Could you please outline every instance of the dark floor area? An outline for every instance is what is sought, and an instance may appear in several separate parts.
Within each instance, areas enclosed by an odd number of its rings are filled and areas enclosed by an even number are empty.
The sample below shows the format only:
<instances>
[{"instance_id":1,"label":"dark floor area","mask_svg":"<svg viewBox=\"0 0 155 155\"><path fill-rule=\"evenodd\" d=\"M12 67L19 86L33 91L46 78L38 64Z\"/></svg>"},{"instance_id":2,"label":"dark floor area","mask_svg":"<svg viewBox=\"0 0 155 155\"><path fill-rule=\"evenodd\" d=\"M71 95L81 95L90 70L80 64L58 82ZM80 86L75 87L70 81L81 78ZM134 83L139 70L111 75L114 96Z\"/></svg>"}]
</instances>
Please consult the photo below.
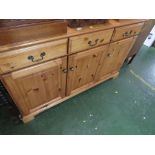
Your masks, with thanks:
<instances>
[{"instance_id":1,"label":"dark floor area","mask_svg":"<svg viewBox=\"0 0 155 155\"><path fill-rule=\"evenodd\" d=\"M114 80L109 80L73 98L38 115L35 120L27 124L19 123L18 124L12 119L10 111L7 106L0 106L0 134L81 134L139 134L155 134L155 48L150 48L143 46L138 54L134 60L131 65L124 65L118 78Z\"/></svg>"}]
</instances>

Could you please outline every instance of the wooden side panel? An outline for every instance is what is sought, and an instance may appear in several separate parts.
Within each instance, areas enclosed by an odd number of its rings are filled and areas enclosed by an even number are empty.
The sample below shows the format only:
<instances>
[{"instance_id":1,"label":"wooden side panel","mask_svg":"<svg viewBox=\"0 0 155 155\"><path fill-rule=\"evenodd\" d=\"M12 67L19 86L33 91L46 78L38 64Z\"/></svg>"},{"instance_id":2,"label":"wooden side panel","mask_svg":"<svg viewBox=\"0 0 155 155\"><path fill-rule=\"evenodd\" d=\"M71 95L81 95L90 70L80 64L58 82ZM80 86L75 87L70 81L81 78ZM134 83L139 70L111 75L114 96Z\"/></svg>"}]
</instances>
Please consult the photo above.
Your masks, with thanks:
<instances>
[{"instance_id":1,"label":"wooden side panel","mask_svg":"<svg viewBox=\"0 0 155 155\"><path fill-rule=\"evenodd\" d=\"M68 84L67 94L69 95L75 93L84 87L85 87L92 84L93 83L96 72L98 65L99 61L101 57L102 52L107 50L108 45L106 45L104 46L90 50L83 52L71 55L70 57L69 55L69 69L68 80L67 84Z\"/></svg>"},{"instance_id":2,"label":"wooden side panel","mask_svg":"<svg viewBox=\"0 0 155 155\"><path fill-rule=\"evenodd\" d=\"M119 70L128 54L132 47L137 37L131 37L133 38L124 39L124 40L113 43L110 44L108 51L106 54L103 54L99 64L99 69L98 67L96 75L95 80L99 81L98 80L102 79L102 77L106 76L104 75L110 74L114 72L119 71Z\"/></svg>"},{"instance_id":3,"label":"wooden side panel","mask_svg":"<svg viewBox=\"0 0 155 155\"><path fill-rule=\"evenodd\" d=\"M155 24L155 19L153 19L151 20L145 21L145 22L140 34L139 35L134 45L133 46L133 47L130 52L129 51L128 57L130 57L136 54L137 52L138 54L138 52L143 44L143 43L148 35Z\"/></svg>"},{"instance_id":4,"label":"wooden side panel","mask_svg":"<svg viewBox=\"0 0 155 155\"><path fill-rule=\"evenodd\" d=\"M5 87L8 91L15 103L22 115L28 115L30 112L28 107L23 97L23 95L18 87L18 86L15 82L11 77L9 74L5 76L0 77L2 78L1 79L3 83L5 86Z\"/></svg>"},{"instance_id":5,"label":"wooden side panel","mask_svg":"<svg viewBox=\"0 0 155 155\"><path fill-rule=\"evenodd\" d=\"M36 108L41 106L48 102L53 100L54 101L58 100L64 97L65 96L66 82L66 75L62 70L67 67L67 58L65 57L66 58L62 58L48 62L47 63L36 66L35 67L36 72L34 73L30 70L33 70L33 67L28 68L20 71L14 72L5 76L3 76L3 80L16 103L23 115L27 115L27 114L31 113L31 111L36 109ZM44 66L48 65L50 67L46 69L45 69Z\"/></svg>"}]
</instances>

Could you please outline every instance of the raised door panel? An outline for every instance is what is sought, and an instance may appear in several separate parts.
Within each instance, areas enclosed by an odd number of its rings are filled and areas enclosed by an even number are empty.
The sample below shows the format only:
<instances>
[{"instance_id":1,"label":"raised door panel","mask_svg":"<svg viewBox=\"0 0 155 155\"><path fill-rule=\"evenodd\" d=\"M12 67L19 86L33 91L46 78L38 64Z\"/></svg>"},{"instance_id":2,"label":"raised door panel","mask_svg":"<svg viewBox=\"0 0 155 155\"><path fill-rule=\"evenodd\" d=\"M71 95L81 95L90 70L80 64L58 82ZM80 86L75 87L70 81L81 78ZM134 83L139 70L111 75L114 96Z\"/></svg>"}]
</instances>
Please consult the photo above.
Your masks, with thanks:
<instances>
[{"instance_id":1,"label":"raised door panel","mask_svg":"<svg viewBox=\"0 0 155 155\"><path fill-rule=\"evenodd\" d=\"M12 73L7 75L3 76L3 82L4 82L16 103L19 108L24 115L28 114L40 108L45 105L47 104L45 103L51 102L51 103L64 97L65 96L66 82L66 75L67 74L62 71L67 67L66 65L67 61L66 63L67 58L65 57L66 58L61 58L56 60L50 61L49 62L25 69L18 71Z\"/></svg>"},{"instance_id":2,"label":"raised door panel","mask_svg":"<svg viewBox=\"0 0 155 155\"><path fill-rule=\"evenodd\" d=\"M94 79L98 65L99 62L103 51L106 51L108 47L108 45L106 45L101 47L93 49L83 52L71 55L70 57L69 55L69 61L68 70L69 70L67 82L67 95L70 95L81 91L86 89L88 87L93 84Z\"/></svg>"},{"instance_id":3,"label":"raised door panel","mask_svg":"<svg viewBox=\"0 0 155 155\"><path fill-rule=\"evenodd\" d=\"M110 44L108 51L106 54L103 54L99 64L95 78L95 80L102 80L106 75L114 73L118 71L120 71L119 70L128 54L134 43L137 37L131 37L133 38L124 39L124 40L113 43Z\"/></svg>"}]
</instances>

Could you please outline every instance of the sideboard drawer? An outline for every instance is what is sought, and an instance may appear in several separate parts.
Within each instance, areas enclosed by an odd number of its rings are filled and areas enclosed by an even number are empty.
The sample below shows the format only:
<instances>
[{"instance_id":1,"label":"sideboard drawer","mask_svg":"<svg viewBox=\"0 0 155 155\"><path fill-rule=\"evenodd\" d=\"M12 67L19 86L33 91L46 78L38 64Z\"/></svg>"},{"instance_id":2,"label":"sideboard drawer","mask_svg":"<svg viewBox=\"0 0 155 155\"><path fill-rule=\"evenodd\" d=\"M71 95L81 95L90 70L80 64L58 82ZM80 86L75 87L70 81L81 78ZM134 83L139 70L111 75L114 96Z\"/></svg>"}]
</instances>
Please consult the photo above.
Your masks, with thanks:
<instances>
[{"instance_id":1,"label":"sideboard drawer","mask_svg":"<svg viewBox=\"0 0 155 155\"><path fill-rule=\"evenodd\" d=\"M100 45L105 44L110 42L112 35L114 29L108 29L110 30L106 30L98 32L91 33L78 36L72 37L69 39L69 53L73 53L88 49L99 46Z\"/></svg>"},{"instance_id":2,"label":"sideboard drawer","mask_svg":"<svg viewBox=\"0 0 155 155\"><path fill-rule=\"evenodd\" d=\"M61 40L50 42L44 43L37 45L32 46L18 49L0 53L0 73L4 73L8 72L25 67L40 63L51 59L63 56L67 54L67 39L63 39Z\"/></svg>"},{"instance_id":3,"label":"sideboard drawer","mask_svg":"<svg viewBox=\"0 0 155 155\"><path fill-rule=\"evenodd\" d=\"M139 34L144 24L145 23L137 23L139 24L135 24L121 27L117 28L114 30L114 34L112 38L112 41L115 41L127 38L132 36L137 35Z\"/></svg>"}]
</instances>

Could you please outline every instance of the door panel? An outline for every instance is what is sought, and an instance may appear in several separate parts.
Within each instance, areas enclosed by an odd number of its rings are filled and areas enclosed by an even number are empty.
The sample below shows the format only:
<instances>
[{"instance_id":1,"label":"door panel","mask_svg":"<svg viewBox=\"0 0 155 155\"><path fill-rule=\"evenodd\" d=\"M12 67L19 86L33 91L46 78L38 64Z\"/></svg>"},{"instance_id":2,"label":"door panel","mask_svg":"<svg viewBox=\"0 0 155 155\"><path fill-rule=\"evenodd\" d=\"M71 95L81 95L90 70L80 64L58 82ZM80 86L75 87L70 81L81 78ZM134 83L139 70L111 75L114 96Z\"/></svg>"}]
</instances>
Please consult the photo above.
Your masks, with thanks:
<instances>
[{"instance_id":1,"label":"door panel","mask_svg":"<svg viewBox=\"0 0 155 155\"><path fill-rule=\"evenodd\" d=\"M106 75L110 74L119 70L128 54L134 43L137 37L134 37L126 39L116 42L110 44L110 45L107 53L102 55L102 58L101 58L99 67L98 67L96 75L95 80L99 80Z\"/></svg>"},{"instance_id":2,"label":"door panel","mask_svg":"<svg viewBox=\"0 0 155 155\"><path fill-rule=\"evenodd\" d=\"M66 73L62 72L64 71L62 70L66 68L67 58L65 57L66 58L62 58L51 61L38 65L14 72L5 76L3 76L3 80L9 89L18 106L25 115L25 113L27 114L34 110L38 107L45 104L45 103L58 100L64 97L65 96L66 82ZM19 100L18 96L21 96L21 100Z\"/></svg>"},{"instance_id":3,"label":"door panel","mask_svg":"<svg viewBox=\"0 0 155 155\"><path fill-rule=\"evenodd\" d=\"M105 46L100 47L75 54L69 56L69 61L68 70L69 68L67 87L67 94L69 95L78 91L79 91L85 87L86 87L92 84L93 83L96 72L97 66L98 68L99 61L103 52L107 50L108 46L109 45L105 45Z\"/></svg>"}]
</instances>

